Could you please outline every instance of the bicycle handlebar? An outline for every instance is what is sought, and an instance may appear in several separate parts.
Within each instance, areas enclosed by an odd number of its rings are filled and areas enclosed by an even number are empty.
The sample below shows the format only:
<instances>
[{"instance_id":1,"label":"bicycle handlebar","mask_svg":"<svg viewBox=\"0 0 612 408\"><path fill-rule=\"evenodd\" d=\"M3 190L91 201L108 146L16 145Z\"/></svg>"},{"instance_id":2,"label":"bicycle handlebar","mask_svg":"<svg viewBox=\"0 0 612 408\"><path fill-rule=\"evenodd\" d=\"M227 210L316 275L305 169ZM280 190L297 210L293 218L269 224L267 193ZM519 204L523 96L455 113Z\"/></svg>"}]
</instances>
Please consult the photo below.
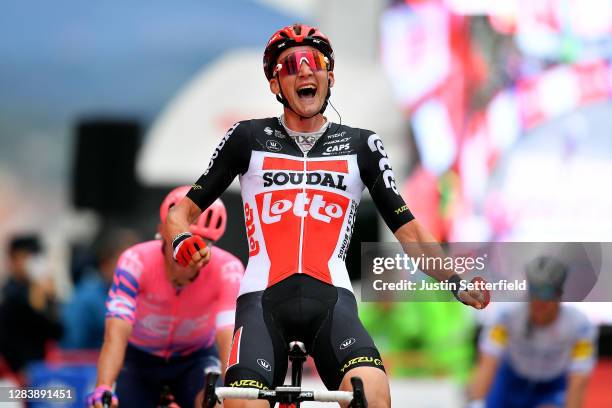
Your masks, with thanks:
<instances>
[{"instance_id":1,"label":"bicycle handlebar","mask_svg":"<svg viewBox=\"0 0 612 408\"><path fill-rule=\"evenodd\" d=\"M246 399L250 400L263 399L276 401L280 397L292 395L298 401L338 402L351 402L353 399L353 393L348 391L307 391L303 390L299 387L278 387L274 390L261 390L254 388L216 387L215 392L219 400L228 399Z\"/></svg>"}]
</instances>

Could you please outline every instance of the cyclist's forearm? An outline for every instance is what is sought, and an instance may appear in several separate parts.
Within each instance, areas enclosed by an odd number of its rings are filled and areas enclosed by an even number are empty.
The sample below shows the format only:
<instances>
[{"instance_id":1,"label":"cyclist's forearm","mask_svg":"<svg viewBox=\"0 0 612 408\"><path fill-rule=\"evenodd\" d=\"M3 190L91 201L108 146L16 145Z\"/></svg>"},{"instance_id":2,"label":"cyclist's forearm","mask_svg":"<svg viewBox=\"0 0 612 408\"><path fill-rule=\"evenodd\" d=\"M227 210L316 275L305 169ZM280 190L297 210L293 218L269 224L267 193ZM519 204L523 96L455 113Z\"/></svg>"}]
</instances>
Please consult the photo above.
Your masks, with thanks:
<instances>
[{"instance_id":1,"label":"cyclist's forearm","mask_svg":"<svg viewBox=\"0 0 612 408\"><path fill-rule=\"evenodd\" d=\"M574 373L569 375L568 382L568 387L566 404L566 408L577 408L581 407L585 392L588 381L588 375L580 373Z\"/></svg>"},{"instance_id":2,"label":"cyclist's forearm","mask_svg":"<svg viewBox=\"0 0 612 408\"><path fill-rule=\"evenodd\" d=\"M98 362L97 372L98 376L96 386L105 385L112 386L116 379L123 364L124 358L129 336L131 332L131 326L128 322L114 318L106 320L105 336Z\"/></svg>"},{"instance_id":3,"label":"cyclist's forearm","mask_svg":"<svg viewBox=\"0 0 612 408\"><path fill-rule=\"evenodd\" d=\"M189 198L185 198L175 206L171 208L168 214L163 232L164 237L167 242L172 242L177 235L189 230L189 225L194 222L201 213L201 209Z\"/></svg>"},{"instance_id":4,"label":"cyclist's forearm","mask_svg":"<svg viewBox=\"0 0 612 408\"><path fill-rule=\"evenodd\" d=\"M480 354L476 371L468 388L469 400L484 400L489 391L492 382L495 377L498 365L498 358L494 356L484 353Z\"/></svg>"},{"instance_id":5,"label":"cyclist's forearm","mask_svg":"<svg viewBox=\"0 0 612 408\"><path fill-rule=\"evenodd\" d=\"M415 257L419 257L423 256L427 258L444 258L445 256L443 249L437 242L433 235L416 220L412 220L399 228L394 234L402 246L406 254ZM435 279L439 281L445 280L455 274L453 270L442 268L423 268L423 272ZM433 266L439 264L438 262L432 262Z\"/></svg>"}]
</instances>

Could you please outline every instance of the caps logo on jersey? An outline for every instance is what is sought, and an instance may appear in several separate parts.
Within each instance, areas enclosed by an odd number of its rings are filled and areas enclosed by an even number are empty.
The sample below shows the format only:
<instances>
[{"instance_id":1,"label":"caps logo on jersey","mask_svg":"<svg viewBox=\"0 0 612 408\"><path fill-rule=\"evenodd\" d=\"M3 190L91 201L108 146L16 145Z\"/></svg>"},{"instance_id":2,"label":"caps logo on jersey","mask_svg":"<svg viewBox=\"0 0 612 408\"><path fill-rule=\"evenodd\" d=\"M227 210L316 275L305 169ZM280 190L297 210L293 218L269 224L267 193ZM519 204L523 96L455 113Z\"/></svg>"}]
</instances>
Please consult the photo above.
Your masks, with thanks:
<instances>
[{"instance_id":1,"label":"caps logo on jersey","mask_svg":"<svg viewBox=\"0 0 612 408\"><path fill-rule=\"evenodd\" d=\"M275 140L268 139L267 141L266 139L265 145L267 149L273 152L277 152L281 150L282 148L281 143Z\"/></svg>"},{"instance_id":2,"label":"caps logo on jersey","mask_svg":"<svg viewBox=\"0 0 612 408\"><path fill-rule=\"evenodd\" d=\"M325 153L333 153L347 151L350 149L350 144L346 143L344 144L332 145L328 146L325 150Z\"/></svg>"},{"instance_id":3,"label":"caps logo on jersey","mask_svg":"<svg viewBox=\"0 0 612 408\"><path fill-rule=\"evenodd\" d=\"M264 132L267 134L265 135L271 136L273 134L273 130L269 127L265 127L264 130Z\"/></svg>"}]
</instances>

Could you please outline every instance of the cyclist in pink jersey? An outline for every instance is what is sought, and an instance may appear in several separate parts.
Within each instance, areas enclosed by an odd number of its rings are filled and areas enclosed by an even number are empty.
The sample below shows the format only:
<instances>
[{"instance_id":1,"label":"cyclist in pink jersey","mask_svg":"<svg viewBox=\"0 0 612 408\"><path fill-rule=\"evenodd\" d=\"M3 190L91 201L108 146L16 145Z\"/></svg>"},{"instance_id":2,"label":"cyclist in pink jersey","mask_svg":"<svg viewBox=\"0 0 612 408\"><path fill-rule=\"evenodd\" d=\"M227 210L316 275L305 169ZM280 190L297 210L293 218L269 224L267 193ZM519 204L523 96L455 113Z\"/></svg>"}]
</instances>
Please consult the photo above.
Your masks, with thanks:
<instances>
[{"instance_id":1,"label":"cyclist in pink jersey","mask_svg":"<svg viewBox=\"0 0 612 408\"><path fill-rule=\"evenodd\" d=\"M434 238L416 221L399 193L389 159L381 138L374 132L331 122L323 115L335 81L333 48L328 38L316 28L301 23L279 29L268 41L263 58L263 67L271 91L283 105L283 114L278 117L240 121L231 127L215 150L207 167L184 199L169 213L164 237L173 245L176 262L185 265L206 261L211 252L199 238L188 231L188 225L239 176L249 250L249 260L238 298L235 331L225 381L226 386L268 388L282 384L287 370L288 341L301 340L314 360L322 380L329 389L351 390L350 377L362 377L369 407L390 407L390 395L388 381L378 350L358 318L355 298L344 262L362 192L367 187L384 221L401 243L435 242ZM449 280L454 297L475 308L484 308L485 299L480 291L460 291L462 278L450 269L433 268L423 271L439 281ZM434 245L416 245L419 256L444 257L441 247ZM268 406L268 402L225 400L225 408ZM357 88L355 96L367 103L367 95L360 95Z\"/></svg>"},{"instance_id":2,"label":"cyclist in pink jersey","mask_svg":"<svg viewBox=\"0 0 612 408\"><path fill-rule=\"evenodd\" d=\"M221 200L215 200L190 227L190 231L203 239L212 254L209 262L202 261L184 268L172 261L172 247L162 240L149 241L132 246L120 256L107 302L107 316L104 342L99 360L97 386L88 399L88 406L101 407L103 392L112 390L112 384L117 382L112 406L117 406L119 400L124 407L155 407L164 387L168 387L182 408L194 406L196 395L202 389L205 369L219 366L219 355L224 366L228 357L233 329L237 293L244 270L242 263L233 255L211 244L224 233L227 215ZM186 195L190 186L175 188L166 198L160 207L161 229L170 208Z\"/></svg>"}]
</instances>

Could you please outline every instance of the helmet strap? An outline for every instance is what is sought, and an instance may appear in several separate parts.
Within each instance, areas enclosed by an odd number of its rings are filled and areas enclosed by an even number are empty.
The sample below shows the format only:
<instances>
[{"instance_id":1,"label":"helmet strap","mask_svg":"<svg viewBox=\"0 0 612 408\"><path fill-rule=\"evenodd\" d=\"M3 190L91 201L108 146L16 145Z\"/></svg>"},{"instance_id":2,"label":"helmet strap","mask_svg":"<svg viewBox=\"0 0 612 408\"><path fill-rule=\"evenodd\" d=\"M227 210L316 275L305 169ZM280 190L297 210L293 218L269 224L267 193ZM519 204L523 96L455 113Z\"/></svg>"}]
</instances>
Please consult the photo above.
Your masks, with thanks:
<instances>
[{"instance_id":1,"label":"helmet strap","mask_svg":"<svg viewBox=\"0 0 612 408\"><path fill-rule=\"evenodd\" d=\"M330 85L329 74L327 77L327 81L328 89L326 97L319 112L319 113L323 114L328 104L330 96L331 96L331 89Z\"/></svg>"}]
</instances>

